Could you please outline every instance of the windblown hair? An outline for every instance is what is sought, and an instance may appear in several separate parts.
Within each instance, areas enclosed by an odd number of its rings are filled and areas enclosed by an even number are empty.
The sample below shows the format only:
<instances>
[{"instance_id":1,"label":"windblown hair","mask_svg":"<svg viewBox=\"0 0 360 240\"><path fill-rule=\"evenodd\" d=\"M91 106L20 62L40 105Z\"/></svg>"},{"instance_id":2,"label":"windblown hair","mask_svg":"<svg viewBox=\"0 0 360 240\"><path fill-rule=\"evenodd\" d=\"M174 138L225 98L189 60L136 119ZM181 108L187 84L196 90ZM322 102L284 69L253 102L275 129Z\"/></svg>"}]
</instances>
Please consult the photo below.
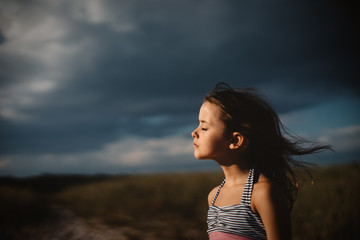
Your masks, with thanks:
<instances>
[{"instance_id":1,"label":"windblown hair","mask_svg":"<svg viewBox=\"0 0 360 240\"><path fill-rule=\"evenodd\" d=\"M290 210L296 198L300 169L309 172L308 164L293 157L296 156L310 154L325 150L332 149L327 145L319 145L301 138L289 132L281 122L277 114L260 93L254 89L234 89L225 83L218 83L215 87L213 91L206 95L204 100L217 105L223 110L223 119L229 131L241 133L244 137L243 160L248 162L248 164L254 167L272 181L276 182L281 188L285 195Z\"/></svg>"}]
</instances>

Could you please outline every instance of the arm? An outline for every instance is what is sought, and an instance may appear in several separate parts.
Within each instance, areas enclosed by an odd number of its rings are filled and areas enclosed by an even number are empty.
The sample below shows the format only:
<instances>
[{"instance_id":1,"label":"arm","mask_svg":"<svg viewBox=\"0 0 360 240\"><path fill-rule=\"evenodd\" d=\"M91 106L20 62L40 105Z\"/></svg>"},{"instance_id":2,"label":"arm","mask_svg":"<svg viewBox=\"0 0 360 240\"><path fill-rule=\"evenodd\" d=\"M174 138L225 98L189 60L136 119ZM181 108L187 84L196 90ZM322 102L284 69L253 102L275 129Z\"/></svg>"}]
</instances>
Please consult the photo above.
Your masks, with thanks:
<instances>
[{"instance_id":1,"label":"arm","mask_svg":"<svg viewBox=\"0 0 360 240\"><path fill-rule=\"evenodd\" d=\"M259 182L256 184L254 184L254 188L252 198L252 206L253 210L259 214L261 218L265 228L267 236L267 239L272 240L287 239L292 239L291 229L290 212L287 206L284 195L278 187L272 183L268 181L264 182Z\"/></svg>"}]
</instances>

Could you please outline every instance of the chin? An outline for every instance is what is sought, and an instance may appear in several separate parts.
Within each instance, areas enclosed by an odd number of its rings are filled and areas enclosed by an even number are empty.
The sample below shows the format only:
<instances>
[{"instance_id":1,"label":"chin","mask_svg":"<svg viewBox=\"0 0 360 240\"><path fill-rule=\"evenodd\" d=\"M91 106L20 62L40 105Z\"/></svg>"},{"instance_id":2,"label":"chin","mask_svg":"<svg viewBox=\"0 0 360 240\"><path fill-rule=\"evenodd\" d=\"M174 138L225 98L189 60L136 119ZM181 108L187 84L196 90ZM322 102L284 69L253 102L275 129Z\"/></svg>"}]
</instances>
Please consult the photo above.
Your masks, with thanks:
<instances>
[{"instance_id":1,"label":"chin","mask_svg":"<svg viewBox=\"0 0 360 240\"><path fill-rule=\"evenodd\" d=\"M203 156L195 155L194 155L196 159L203 160L210 159L208 158Z\"/></svg>"}]
</instances>

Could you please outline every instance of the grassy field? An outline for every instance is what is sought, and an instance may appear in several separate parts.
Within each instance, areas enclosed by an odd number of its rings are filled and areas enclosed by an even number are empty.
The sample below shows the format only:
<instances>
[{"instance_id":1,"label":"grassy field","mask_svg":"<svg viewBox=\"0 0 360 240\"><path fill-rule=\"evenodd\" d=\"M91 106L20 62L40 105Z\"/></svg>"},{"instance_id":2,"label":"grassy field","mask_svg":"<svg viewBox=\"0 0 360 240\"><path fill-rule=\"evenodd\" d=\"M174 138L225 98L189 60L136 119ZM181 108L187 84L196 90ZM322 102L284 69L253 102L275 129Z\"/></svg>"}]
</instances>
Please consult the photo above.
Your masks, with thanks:
<instances>
[{"instance_id":1,"label":"grassy field","mask_svg":"<svg viewBox=\"0 0 360 240\"><path fill-rule=\"evenodd\" d=\"M43 240L47 239L72 240L82 239L93 240L133 240L137 239L152 240L156 239L173 240L178 239L187 240L207 240L206 228L207 192L222 181L222 173L179 173L172 174L117 176L44 176L24 179L0 178L0 239L13 240ZM313 179L301 186L292 214L293 234L295 239L359 239L360 233L360 225L359 221L360 213L359 205L360 201L360 165L354 164L321 168L315 168L313 172Z\"/></svg>"}]
</instances>

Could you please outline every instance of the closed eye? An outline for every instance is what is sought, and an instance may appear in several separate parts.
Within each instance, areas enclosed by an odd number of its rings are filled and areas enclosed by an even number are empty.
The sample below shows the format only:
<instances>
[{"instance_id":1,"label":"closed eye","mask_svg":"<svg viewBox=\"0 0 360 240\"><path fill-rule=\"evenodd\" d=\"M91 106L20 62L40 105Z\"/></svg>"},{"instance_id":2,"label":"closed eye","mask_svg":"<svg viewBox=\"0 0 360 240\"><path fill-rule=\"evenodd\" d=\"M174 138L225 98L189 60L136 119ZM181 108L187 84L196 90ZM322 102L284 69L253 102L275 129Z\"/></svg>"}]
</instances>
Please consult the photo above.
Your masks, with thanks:
<instances>
[{"instance_id":1,"label":"closed eye","mask_svg":"<svg viewBox=\"0 0 360 240\"><path fill-rule=\"evenodd\" d=\"M206 128L201 128L201 130L206 131L208 129Z\"/></svg>"}]
</instances>

